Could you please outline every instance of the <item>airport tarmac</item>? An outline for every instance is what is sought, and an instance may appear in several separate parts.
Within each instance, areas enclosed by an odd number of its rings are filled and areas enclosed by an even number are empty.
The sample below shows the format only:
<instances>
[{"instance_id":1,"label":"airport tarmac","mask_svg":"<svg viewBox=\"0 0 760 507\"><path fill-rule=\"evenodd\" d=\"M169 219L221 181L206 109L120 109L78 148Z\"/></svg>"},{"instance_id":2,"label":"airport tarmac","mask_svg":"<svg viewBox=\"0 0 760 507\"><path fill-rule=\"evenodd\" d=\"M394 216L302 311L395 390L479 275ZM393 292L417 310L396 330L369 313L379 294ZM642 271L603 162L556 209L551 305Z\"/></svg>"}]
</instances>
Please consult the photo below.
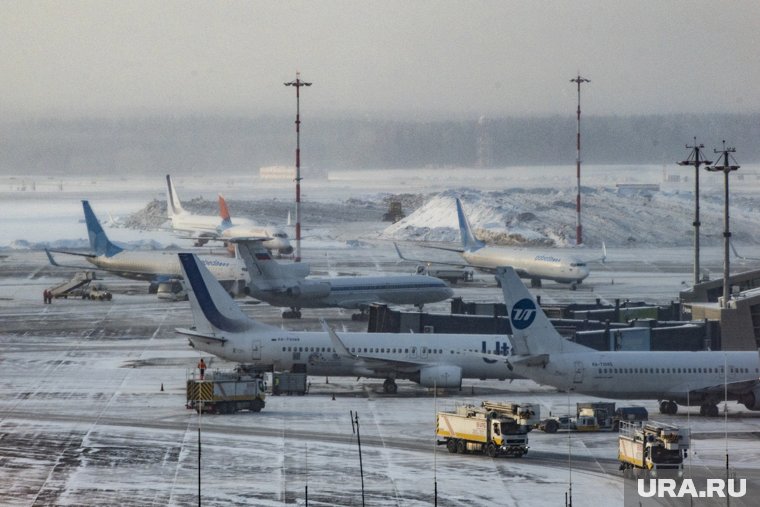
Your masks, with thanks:
<instances>
[{"instance_id":1,"label":"airport tarmac","mask_svg":"<svg viewBox=\"0 0 760 507\"><path fill-rule=\"evenodd\" d=\"M48 266L42 252L12 252L0 262L0 360L3 381L0 387L0 497L5 505L182 505L198 503L199 426L202 444L201 498L206 505L305 505L307 486L309 505L362 505L358 450L348 411L359 414L366 505L431 505L436 483L439 505L562 505L571 482L575 505L588 504L589 498L604 498L604 505L623 505L623 480L616 461L616 434L547 434L537 431L530 433L530 453L521 459L452 455L434 444L434 411L461 403L489 400L540 403L543 415L573 412L576 402L594 398L557 392L524 380L510 382L465 380L461 391L435 392L401 380L397 396L382 394L382 380L309 377L310 393L302 397L269 397L261 414L198 415L185 408L184 385L200 355L172 330L189 324L191 318L187 302L167 303L145 293L147 284L109 277L102 280L114 294L113 301L56 300L51 306L42 303L42 290L71 273ZM550 282L538 291L544 301L560 302L626 299L668 303L690 278L690 251L646 249L608 251L608 258L576 292ZM694 439L688 466L723 477L727 450L733 474L750 478L752 488L760 487L760 414L730 402L727 419L699 418L697 407L676 416L659 416L655 400L633 401L617 405L644 405L657 420L691 427ZM415 266L395 260L391 244L359 248L305 249L304 258L312 262L317 273L409 272ZM242 300L245 311L259 319L294 329L319 329L318 317L324 317L339 330L361 330L366 324L352 321L348 310L304 310L304 319L282 321L278 309ZM465 300L501 301L501 294L488 275L479 275L473 284L455 289ZM719 272L721 249L712 248L703 257L704 266ZM428 306L427 311L448 312L448 302ZM230 364L211 358L210 368L229 368ZM731 505L742 505L742 499L732 499Z\"/></svg>"}]
</instances>

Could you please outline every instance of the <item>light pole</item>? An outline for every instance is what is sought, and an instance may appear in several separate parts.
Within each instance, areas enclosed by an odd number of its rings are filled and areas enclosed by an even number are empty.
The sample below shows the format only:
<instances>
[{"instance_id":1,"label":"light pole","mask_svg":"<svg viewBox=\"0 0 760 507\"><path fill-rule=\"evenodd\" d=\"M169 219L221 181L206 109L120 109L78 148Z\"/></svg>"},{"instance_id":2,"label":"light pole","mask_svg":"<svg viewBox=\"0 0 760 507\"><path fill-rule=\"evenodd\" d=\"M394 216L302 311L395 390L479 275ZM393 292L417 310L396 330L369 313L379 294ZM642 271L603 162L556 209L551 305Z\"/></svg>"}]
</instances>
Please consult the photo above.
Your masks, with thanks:
<instances>
[{"instance_id":1,"label":"light pole","mask_svg":"<svg viewBox=\"0 0 760 507\"><path fill-rule=\"evenodd\" d=\"M729 154L736 152L735 148L726 148L726 143L724 139L723 144L723 149L719 151L714 149L714 153L720 153L723 159L723 165L708 166L704 168L711 172L723 171L724 175L724 189L725 193L724 200L724 262L723 285L723 301L720 308L727 308L729 299L729 280L730 262L729 257L730 239L731 235L729 227L729 173L739 169L740 165L731 165L729 160L734 158Z\"/></svg>"},{"instance_id":2,"label":"light pole","mask_svg":"<svg viewBox=\"0 0 760 507\"><path fill-rule=\"evenodd\" d=\"M581 149L581 137L580 130L581 108L580 104L581 90L581 84L590 82L590 80L583 78L579 75L575 78L569 81L577 83L577 93L578 97L577 114L577 156L576 160L577 170L577 192L576 209L577 213L576 226L576 245L580 245L583 243L582 236L581 211L581 157L580 153Z\"/></svg>"},{"instance_id":3,"label":"light pole","mask_svg":"<svg viewBox=\"0 0 760 507\"><path fill-rule=\"evenodd\" d=\"M305 86L307 87L312 85L312 83L300 80L300 72L298 72L294 81L284 83L285 86L292 86L296 88L297 110L295 125L296 124L297 143L296 150L296 238L296 245L295 262L301 262L301 224L300 201L300 183L301 179L300 172L300 87Z\"/></svg>"},{"instance_id":4,"label":"light pole","mask_svg":"<svg viewBox=\"0 0 760 507\"><path fill-rule=\"evenodd\" d=\"M693 146L686 145L686 148L692 150L688 158L685 160L678 162L678 166L694 166L695 170L695 216L693 224L695 229L694 234L694 285L696 286L700 281L700 239L699 226L700 228L699 201L700 197L699 190L699 167L703 164L711 164L714 162L702 159L700 150L704 148L704 144L697 144L695 136Z\"/></svg>"}]
</instances>

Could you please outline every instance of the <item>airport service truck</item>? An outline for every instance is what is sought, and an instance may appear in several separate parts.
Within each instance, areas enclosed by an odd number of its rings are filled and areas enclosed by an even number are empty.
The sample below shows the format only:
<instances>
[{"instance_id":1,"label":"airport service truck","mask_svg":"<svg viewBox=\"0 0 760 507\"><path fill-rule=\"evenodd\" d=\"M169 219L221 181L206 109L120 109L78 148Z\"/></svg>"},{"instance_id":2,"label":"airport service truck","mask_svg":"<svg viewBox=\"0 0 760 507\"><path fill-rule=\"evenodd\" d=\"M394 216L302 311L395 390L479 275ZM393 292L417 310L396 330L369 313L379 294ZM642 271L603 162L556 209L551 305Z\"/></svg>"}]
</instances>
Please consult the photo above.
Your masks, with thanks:
<instances>
[{"instance_id":1,"label":"airport service truck","mask_svg":"<svg viewBox=\"0 0 760 507\"><path fill-rule=\"evenodd\" d=\"M260 376L252 376L234 371L222 371L216 370L212 372L207 372L204 379L196 378L187 378L186 389L187 408L194 409L198 412L221 414L229 414L244 410L255 412L261 411L265 405L265 393L266 387L263 380Z\"/></svg>"},{"instance_id":2,"label":"airport service truck","mask_svg":"<svg viewBox=\"0 0 760 507\"><path fill-rule=\"evenodd\" d=\"M687 455L690 441L687 429L654 421L638 422L621 421L618 440L618 459L620 463L620 469L625 472L630 471L637 475L642 472L655 476L662 475L662 472L673 472L680 476L682 472L684 459Z\"/></svg>"},{"instance_id":3,"label":"airport service truck","mask_svg":"<svg viewBox=\"0 0 760 507\"><path fill-rule=\"evenodd\" d=\"M540 406L531 404L502 403L483 401L481 406L469 405L459 405L453 412L441 411L437 412L436 434L444 440L437 441L438 445L445 445L450 453L460 453L477 452L484 453L491 457L496 457L500 455L520 457L528 452L528 432L540 418Z\"/></svg>"}]
</instances>

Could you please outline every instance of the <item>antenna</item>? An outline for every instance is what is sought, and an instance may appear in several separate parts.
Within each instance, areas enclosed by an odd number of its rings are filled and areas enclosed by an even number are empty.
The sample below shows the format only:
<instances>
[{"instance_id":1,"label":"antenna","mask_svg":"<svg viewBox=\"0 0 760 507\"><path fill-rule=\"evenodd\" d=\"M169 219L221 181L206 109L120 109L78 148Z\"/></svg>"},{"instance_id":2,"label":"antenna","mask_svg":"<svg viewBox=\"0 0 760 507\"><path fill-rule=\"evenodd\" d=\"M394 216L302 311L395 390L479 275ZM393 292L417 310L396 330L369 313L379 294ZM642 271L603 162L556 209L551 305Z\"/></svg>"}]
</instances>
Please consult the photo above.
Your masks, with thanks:
<instances>
[{"instance_id":1,"label":"antenna","mask_svg":"<svg viewBox=\"0 0 760 507\"><path fill-rule=\"evenodd\" d=\"M581 83L590 83L590 80L584 78L579 75L575 78L570 80L571 82L577 83L577 93L578 97L577 114L577 156L576 160L577 170L577 192L576 209L577 213L576 226L576 245L580 245L583 243L582 236L581 213L581 135L580 130L581 108L580 102L581 92Z\"/></svg>"},{"instance_id":2,"label":"antenna","mask_svg":"<svg viewBox=\"0 0 760 507\"><path fill-rule=\"evenodd\" d=\"M686 148L692 150L687 159L676 163L680 166L694 166L695 170L695 216L693 224L695 229L694 234L694 285L696 286L700 281L700 238L699 229L700 225L699 186L699 167L703 164L712 164L713 162L708 160L702 159L700 150L704 148L704 144L697 144L696 137L694 137L694 146L686 145Z\"/></svg>"},{"instance_id":3,"label":"antenna","mask_svg":"<svg viewBox=\"0 0 760 507\"><path fill-rule=\"evenodd\" d=\"M296 237L296 245L295 262L301 262L301 225L300 202L301 202L300 183L301 179L300 172L300 86L310 87L312 83L300 80L300 72L297 72L296 77L294 81L284 83L285 86L292 86L296 88L297 110L295 125L296 124L297 143L296 148Z\"/></svg>"},{"instance_id":4,"label":"antenna","mask_svg":"<svg viewBox=\"0 0 760 507\"><path fill-rule=\"evenodd\" d=\"M364 507L365 503L365 489L364 484L363 469L360 437L359 424L358 412L350 411L350 415L352 427L352 433L357 435L357 440L359 453L360 469L361 480L362 498L362 506Z\"/></svg>"},{"instance_id":5,"label":"antenna","mask_svg":"<svg viewBox=\"0 0 760 507\"><path fill-rule=\"evenodd\" d=\"M720 153L723 159L723 166L705 166L706 171L715 172L723 171L724 175L724 189L725 193L724 200L724 262L723 285L723 301L720 308L728 308L729 297L730 293L729 288L730 264L729 253L731 233L729 227L729 176L730 172L738 170L740 167L730 154L735 153L736 149L732 147L726 148L726 141L723 139L723 150L713 150L715 154ZM731 165L729 159L733 160L735 165Z\"/></svg>"}]
</instances>

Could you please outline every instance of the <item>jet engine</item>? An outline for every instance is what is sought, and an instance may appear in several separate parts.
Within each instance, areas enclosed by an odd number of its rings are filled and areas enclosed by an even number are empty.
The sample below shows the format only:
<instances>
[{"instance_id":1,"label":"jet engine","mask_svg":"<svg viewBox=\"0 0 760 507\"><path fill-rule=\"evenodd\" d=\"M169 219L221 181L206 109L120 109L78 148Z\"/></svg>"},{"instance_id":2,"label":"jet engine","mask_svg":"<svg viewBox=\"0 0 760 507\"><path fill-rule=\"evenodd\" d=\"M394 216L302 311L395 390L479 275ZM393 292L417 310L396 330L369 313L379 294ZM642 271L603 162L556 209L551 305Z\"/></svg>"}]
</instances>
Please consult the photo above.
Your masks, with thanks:
<instances>
[{"instance_id":1,"label":"jet engine","mask_svg":"<svg viewBox=\"0 0 760 507\"><path fill-rule=\"evenodd\" d=\"M743 404L744 404L747 409L755 411L760 411L760 385L756 385L753 390L748 393L741 395L738 401Z\"/></svg>"},{"instance_id":2,"label":"jet engine","mask_svg":"<svg viewBox=\"0 0 760 507\"><path fill-rule=\"evenodd\" d=\"M316 282L300 282L295 285L288 287L285 292L289 296L295 298L320 298L328 296L330 293L331 288L328 283Z\"/></svg>"},{"instance_id":3,"label":"jet engine","mask_svg":"<svg viewBox=\"0 0 760 507\"><path fill-rule=\"evenodd\" d=\"M449 365L437 365L433 366L423 367L420 371L418 375L411 379L416 382L425 387L454 388L461 388L462 372L461 367Z\"/></svg>"}]
</instances>

